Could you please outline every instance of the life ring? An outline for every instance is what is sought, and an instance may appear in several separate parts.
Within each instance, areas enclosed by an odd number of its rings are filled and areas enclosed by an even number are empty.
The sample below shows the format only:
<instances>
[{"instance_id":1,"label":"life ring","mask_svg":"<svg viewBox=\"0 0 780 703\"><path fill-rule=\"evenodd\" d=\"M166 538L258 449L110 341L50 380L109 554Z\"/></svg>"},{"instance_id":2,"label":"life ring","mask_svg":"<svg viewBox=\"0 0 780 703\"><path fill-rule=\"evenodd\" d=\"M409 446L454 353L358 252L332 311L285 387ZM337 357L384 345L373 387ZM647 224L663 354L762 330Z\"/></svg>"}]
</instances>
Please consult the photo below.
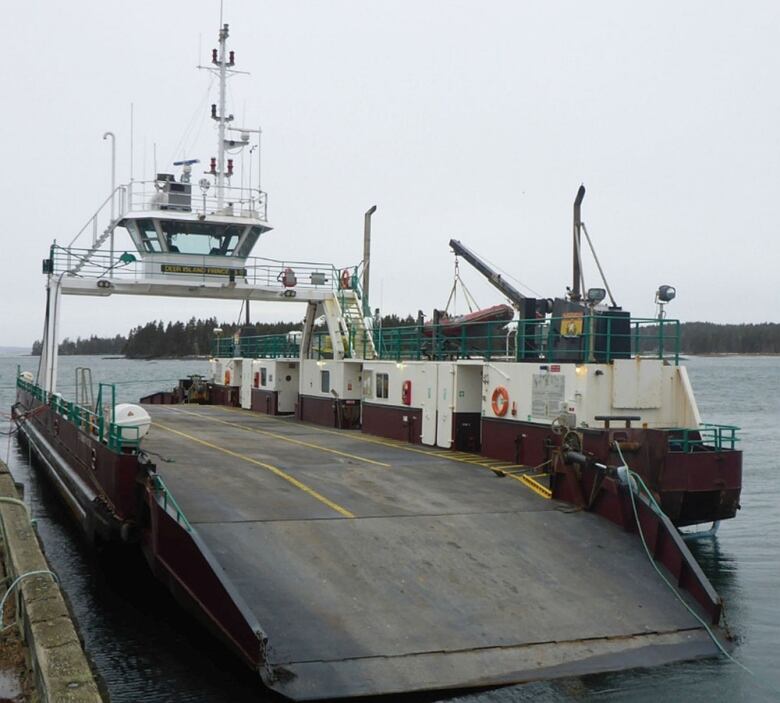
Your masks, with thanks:
<instances>
[{"instance_id":1,"label":"life ring","mask_svg":"<svg viewBox=\"0 0 780 703\"><path fill-rule=\"evenodd\" d=\"M506 388L502 386L497 386L492 395L492 410L496 416L502 417L507 413L509 406L509 394Z\"/></svg>"},{"instance_id":2,"label":"life ring","mask_svg":"<svg viewBox=\"0 0 780 703\"><path fill-rule=\"evenodd\" d=\"M351 287L351 274L348 269L344 269L341 273L340 280L342 290L343 289L347 289Z\"/></svg>"}]
</instances>

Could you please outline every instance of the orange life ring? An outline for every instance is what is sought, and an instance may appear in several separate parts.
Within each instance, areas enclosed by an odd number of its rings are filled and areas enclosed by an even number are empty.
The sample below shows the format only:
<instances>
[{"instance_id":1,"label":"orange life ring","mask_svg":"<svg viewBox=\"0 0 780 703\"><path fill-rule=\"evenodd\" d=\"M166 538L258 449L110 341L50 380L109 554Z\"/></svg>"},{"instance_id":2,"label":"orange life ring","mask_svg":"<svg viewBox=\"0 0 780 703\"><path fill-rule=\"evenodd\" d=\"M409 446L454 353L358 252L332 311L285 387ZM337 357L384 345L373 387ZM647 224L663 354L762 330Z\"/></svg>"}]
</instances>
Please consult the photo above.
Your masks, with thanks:
<instances>
[{"instance_id":1,"label":"orange life ring","mask_svg":"<svg viewBox=\"0 0 780 703\"><path fill-rule=\"evenodd\" d=\"M502 386L497 386L492 395L492 409L495 415L501 417L507 413L509 406L509 395L507 389Z\"/></svg>"},{"instance_id":2,"label":"orange life ring","mask_svg":"<svg viewBox=\"0 0 780 703\"><path fill-rule=\"evenodd\" d=\"M348 269L344 269L341 274L340 278L341 288L343 289L347 289L351 287L351 274Z\"/></svg>"}]
</instances>

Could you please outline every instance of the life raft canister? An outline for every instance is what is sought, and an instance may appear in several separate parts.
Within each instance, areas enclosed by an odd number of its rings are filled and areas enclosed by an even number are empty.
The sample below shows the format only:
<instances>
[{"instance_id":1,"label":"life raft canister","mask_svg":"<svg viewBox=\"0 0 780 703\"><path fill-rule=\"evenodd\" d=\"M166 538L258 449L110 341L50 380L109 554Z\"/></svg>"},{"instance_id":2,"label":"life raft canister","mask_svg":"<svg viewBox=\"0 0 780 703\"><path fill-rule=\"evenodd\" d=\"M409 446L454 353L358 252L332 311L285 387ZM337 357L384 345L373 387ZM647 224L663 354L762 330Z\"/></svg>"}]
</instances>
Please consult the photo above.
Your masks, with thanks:
<instances>
[{"instance_id":1,"label":"life raft canister","mask_svg":"<svg viewBox=\"0 0 780 703\"><path fill-rule=\"evenodd\" d=\"M297 278L295 273L292 268L287 267L283 271L278 274L277 279L285 288L294 288L297 284Z\"/></svg>"},{"instance_id":2,"label":"life raft canister","mask_svg":"<svg viewBox=\"0 0 780 703\"><path fill-rule=\"evenodd\" d=\"M507 389L502 386L497 386L492 395L492 410L496 416L502 417L507 413L509 406L509 395Z\"/></svg>"},{"instance_id":3,"label":"life raft canister","mask_svg":"<svg viewBox=\"0 0 780 703\"><path fill-rule=\"evenodd\" d=\"M351 286L351 274L348 269L344 269L341 273L340 280L342 290L343 289L349 289Z\"/></svg>"}]
</instances>

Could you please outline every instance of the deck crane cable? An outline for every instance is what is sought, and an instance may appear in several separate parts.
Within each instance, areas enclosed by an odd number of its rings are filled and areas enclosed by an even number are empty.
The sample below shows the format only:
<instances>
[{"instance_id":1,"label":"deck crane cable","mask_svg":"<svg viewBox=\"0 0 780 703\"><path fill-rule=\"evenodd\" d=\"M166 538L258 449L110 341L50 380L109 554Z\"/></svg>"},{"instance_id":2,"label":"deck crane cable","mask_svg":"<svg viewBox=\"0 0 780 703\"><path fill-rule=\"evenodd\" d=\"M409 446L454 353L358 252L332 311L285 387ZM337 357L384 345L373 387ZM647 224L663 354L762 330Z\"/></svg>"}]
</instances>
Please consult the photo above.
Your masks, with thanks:
<instances>
[{"instance_id":1,"label":"deck crane cable","mask_svg":"<svg viewBox=\"0 0 780 703\"><path fill-rule=\"evenodd\" d=\"M451 304L454 314L456 313L457 297L457 289L459 285L462 288L466 304L470 312L474 312L474 309L480 309L478 304L462 279L459 272L459 258L455 254L454 271L454 278L453 283L445 308L445 312L449 314Z\"/></svg>"},{"instance_id":2,"label":"deck crane cable","mask_svg":"<svg viewBox=\"0 0 780 703\"><path fill-rule=\"evenodd\" d=\"M646 554L652 566L663 581L687 610L702 626L718 649L726 658L774 692L780 693L772 683L763 679L729 653L722 644L706 621L689 605L679 591L663 573L653 557L648 547L638 514L635 499L635 492L639 493L637 486L641 486L655 511L659 514L664 514L652 493L640 475L630 469L623 455L619 442L614 442L622 463L628 474L627 486L631 501L633 513L639 535Z\"/></svg>"},{"instance_id":3,"label":"deck crane cable","mask_svg":"<svg viewBox=\"0 0 780 703\"><path fill-rule=\"evenodd\" d=\"M613 307L617 307L616 303L597 255L593 244L586 227L585 222L581 222L581 226L598 269L610 299Z\"/></svg>"},{"instance_id":4,"label":"deck crane cable","mask_svg":"<svg viewBox=\"0 0 780 703\"><path fill-rule=\"evenodd\" d=\"M484 260L489 265L505 277L513 281L523 288L524 288L538 298L544 297L540 293L529 286L510 273L505 270L481 254L478 254L480 258Z\"/></svg>"}]
</instances>

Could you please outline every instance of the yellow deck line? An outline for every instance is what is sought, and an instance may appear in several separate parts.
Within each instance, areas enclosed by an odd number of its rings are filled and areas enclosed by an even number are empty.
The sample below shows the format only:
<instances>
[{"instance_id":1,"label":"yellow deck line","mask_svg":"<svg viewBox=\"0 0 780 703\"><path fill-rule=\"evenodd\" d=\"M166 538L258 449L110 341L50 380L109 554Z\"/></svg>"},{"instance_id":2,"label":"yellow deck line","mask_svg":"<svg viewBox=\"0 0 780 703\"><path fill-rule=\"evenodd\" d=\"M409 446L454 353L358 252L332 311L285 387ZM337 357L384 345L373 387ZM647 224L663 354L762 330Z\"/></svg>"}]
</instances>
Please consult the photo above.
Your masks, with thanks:
<instances>
[{"instance_id":1,"label":"yellow deck line","mask_svg":"<svg viewBox=\"0 0 780 703\"><path fill-rule=\"evenodd\" d=\"M552 499L552 491L548 488L532 478L523 474L518 475L508 474L508 476L521 482L537 494L547 499Z\"/></svg>"},{"instance_id":2,"label":"yellow deck line","mask_svg":"<svg viewBox=\"0 0 780 703\"><path fill-rule=\"evenodd\" d=\"M326 497L276 466L262 462L246 455L238 453L162 424L158 422L152 422L154 426L186 438L189 440L239 459L264 468L325 505L346 518L355 518L354 514L345 508Z\"/></svg>"},{"instance_id":3,"label":"yellow deck line","mask_svg":"<svg viewBox=\"0 0 780 703\"><path fill-rule=\"evenodd\" d=\"M416 447L407 443L388 439L351 433L349 437L361 441L396 448L436 458L442 458L464 464L480 466L487 469L492 468L483 462L488 460L482 456L476 461L462 459L450 452L442 453L441 457L437 456L438 452L432 448L428 450ZM532 479L526 480L524 475L506 474L511 478L515 479L542 497L549 499L553 496L550 490L538 482ZM313 431L340 436L344 436L343 431L327 429L308 422L305 426ZM225 406L210 406L236 413L245 413L247 410ZM286 421L269 415L263 417L274 422L284 422ZM517 465L521 467L525 465Z\"/></svg>"},{"instance_id":4,"label":"yellow deck line","mask_svg":"<svg viewBox=\"0 0 780 703\"><path fill-rule=\"evenodd\" d=\"M334 454L367 463L387 468L392 465L383 462L353 454L296 439L272 432L227 421L214 418L215 417L175 408L174 412L186 414L245 430L269 436L276 439L290 443Z\"/></svg>"}]
</instances>

